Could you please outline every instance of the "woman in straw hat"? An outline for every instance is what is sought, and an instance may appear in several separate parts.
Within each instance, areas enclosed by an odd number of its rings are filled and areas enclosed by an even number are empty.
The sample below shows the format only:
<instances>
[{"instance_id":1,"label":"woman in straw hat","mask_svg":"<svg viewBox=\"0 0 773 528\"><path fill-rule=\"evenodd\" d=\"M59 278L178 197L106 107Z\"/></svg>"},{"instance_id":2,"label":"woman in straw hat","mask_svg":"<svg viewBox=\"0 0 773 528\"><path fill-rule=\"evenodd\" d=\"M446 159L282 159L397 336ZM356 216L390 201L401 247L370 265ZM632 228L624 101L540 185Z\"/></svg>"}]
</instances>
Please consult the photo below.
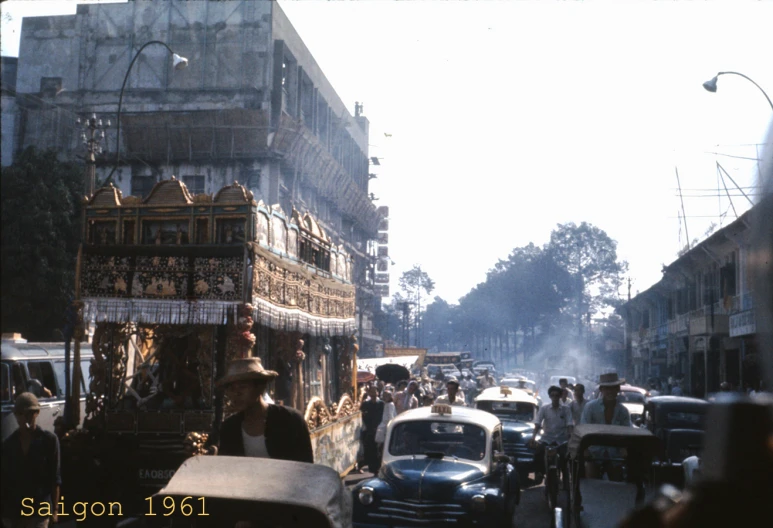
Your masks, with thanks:
<instances>
[{"instance_id":1,"label":"woman in straw hat","mask_svg":"<svg viewBox=\"0 0 773 528\"><path fill-rule=\"evenodd\" d=\"M268 382L276 378L277 372L264 369L259 358L244 358L232 361L228 366L225 374L217 383L217 388L224 388L233 409L238 412L224 421L220 429L219 442L212 441L211 452L222 455L262 457L313 463L313 453L309 431L303 416L295 409L268 403L263 398Z\"/></svg>"}]
</instances>

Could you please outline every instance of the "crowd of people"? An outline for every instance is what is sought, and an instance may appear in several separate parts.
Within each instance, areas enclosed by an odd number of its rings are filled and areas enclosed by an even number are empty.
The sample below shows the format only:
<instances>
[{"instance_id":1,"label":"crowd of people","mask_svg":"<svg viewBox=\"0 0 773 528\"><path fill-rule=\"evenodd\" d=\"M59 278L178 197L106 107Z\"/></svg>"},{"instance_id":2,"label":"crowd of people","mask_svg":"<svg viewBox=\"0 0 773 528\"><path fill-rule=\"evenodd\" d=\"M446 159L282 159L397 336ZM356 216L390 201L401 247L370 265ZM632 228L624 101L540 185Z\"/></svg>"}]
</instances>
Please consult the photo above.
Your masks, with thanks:
<instances>
[{"instance_id":1,"label":"crowd of people","mask_svg":"<svg viewBox=\"0 0 773 528\"><path fill-rule=\"evenodd\" d=\"M402 380L394 384L377 379L360 387L360 407L363 417L360 447L356 471L376 473L380 467L384 446L387 425L395 416L409 410L424 406L430 406L434 404L445 404L459 406L470 406L478 393L484 389L497 386L497 380L486 370L476 377L468 372L463 373L460 379L455 376L445 376L441 373L432 380L425 371L421 375L410 379Z\"/></svg>"}]
</instances>

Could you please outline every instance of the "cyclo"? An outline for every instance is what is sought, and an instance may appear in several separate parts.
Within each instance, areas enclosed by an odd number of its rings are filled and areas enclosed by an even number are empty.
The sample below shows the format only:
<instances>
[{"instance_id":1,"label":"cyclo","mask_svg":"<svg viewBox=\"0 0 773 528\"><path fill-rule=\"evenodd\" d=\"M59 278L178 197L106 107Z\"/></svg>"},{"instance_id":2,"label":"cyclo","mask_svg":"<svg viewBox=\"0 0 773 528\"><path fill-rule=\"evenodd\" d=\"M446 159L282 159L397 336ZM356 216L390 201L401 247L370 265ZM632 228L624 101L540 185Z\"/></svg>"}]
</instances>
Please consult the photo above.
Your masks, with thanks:
<instances>
[{"instance_id":1,"label":"cyclo","mask_svg":"<svg viewBox=\"0 0 773 528\"><path fill-rule=\"evenodd\" d=\"M568 445L568 458L570 487L568 524L580 527L614 527L644 499L653 458L660 456L662 448L660 439L647 430L638 428L612 425L581 424L575 427ZM589 478L586 472L596 472L598 477L603 477L605 473L609 480L601 478Z\"/></svg>"},{"instance_id":2,"label":"cyclo","mask_svg":"<svg viewBox=\"0 0 773 528\"><path fill-rule=\"evenodd\" d=\"M338 473L331 468L315 464L261 458L216 456L197 456L187 460L177 471L167 485L151 498L146 513L162 517L164 526L231 528L236 526L240 528L263 527L344 528L351 527L351 502Z\"/></svg>"}]
</instances>

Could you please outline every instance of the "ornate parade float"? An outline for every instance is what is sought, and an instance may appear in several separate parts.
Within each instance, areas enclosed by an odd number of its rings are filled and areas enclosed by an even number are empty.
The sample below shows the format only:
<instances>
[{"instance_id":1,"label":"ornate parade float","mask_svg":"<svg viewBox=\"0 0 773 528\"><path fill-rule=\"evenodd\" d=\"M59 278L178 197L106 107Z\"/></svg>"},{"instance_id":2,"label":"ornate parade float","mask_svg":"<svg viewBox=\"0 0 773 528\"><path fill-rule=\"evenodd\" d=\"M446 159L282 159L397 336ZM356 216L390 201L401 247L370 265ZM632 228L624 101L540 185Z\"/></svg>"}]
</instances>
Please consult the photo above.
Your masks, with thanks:
<instances>
[{"instance_id":1,"label":"ornate parade float","mask_svg":"<svg viewBox=\"0 0 773 528\"><path fill-rule=\"evenodd\" d=\"M355 462L361 420L353 394L353 365L356 360L355 319L355 289L352 283L352 260L342 247L335 245L311 215L254 202L252 193L236 182L213 194L191 195L183 183L174 178L158 182L146 198L125 197L113 186L100 189L85 203L84 242L77 264L76 293L81 326L94 325L93 359L88 378L85 424L72 443L93 458L91 466L102 475L88 478L109 500L140 500L165 484L191 448L216 431L229 407L214 384L231 358L258 356L269 369L285 366L286 385L293 388L282 400L305 413L315 447L315 461L345 473Z\"/></svg>"}]
</instances>

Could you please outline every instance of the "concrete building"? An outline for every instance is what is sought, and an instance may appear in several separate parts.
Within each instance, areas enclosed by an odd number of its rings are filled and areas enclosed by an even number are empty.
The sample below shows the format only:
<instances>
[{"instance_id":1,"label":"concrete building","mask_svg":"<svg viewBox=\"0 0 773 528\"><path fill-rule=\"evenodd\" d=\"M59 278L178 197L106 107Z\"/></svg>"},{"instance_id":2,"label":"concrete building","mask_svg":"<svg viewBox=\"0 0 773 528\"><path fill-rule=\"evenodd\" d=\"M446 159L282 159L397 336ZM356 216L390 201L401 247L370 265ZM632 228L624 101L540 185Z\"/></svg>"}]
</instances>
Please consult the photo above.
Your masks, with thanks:
<instances>
[{"instance_id":1,"label":"concrete building","mask_svg":"<svg viewBox=\"0 0 773 528\"><path fill-rule=\"evenodd\" d=\"M760 208L758 204L730 224L718 230L663 269L663 278L649 289L636 295L618 311L625 317L630 353L626 375L641 384L651 377L659 377L662 381L671 376L684 379L686 392L699 397L718 391L721 382L728 381L736 388L757 382L752 364L759 351L756 345L755 294L750 279L749 263L751 227Z\"/></svg>"},{"instance_id":2,"label":"concrete building","mask_svg":"<svg viewBox=\"0 0 773 528\"><path fill-rule=\"evenodd\" d=\"M368 196L369 166L368 146L369 124L359 104L352 116L277 2L244 0L192 2L135 0L127 3L79 5L75 15L25 18L22 25L17 88L20 109L19 144L58 149L65 158L83 153L75 116L95 114L114 123L103 143L107 153L98 161L97 180L102 180L112 173L112 181L125 195L146 196L156 182L176 175L192 194L213 192L237 180L267 204L279 204L289 216L293 208L312 213L336 244L342 244L356 258L355 280L358 284L358 307L364 307L361 334L371 336L362 347L376 346L379 338L372 330L372 307L377 304L373 284L373 267L380 216ZM137 55L142 45L158 39L189 61L187 69L173 70L171 53L161 44L150 45ZM119 133L115 128L121 86L129 69L122 104Z\"/></svg>"},{"instance_id":3,"label":"concrete building","mask_svg":"<svg viewBox=\"0 0 773 528\"><path fill-rule=\"evenodd\" d=\"M16 87L17 67L18 59L14 57L4 57L1 58L0 67L0 78L2 82L1 98L2 112L2 132L1 130L2 143L0 147L2 150L2 166L4 167L12 164L17 145L16 140L17 132L16 128L17 122Z\"/></svg>"}]
</instances>

